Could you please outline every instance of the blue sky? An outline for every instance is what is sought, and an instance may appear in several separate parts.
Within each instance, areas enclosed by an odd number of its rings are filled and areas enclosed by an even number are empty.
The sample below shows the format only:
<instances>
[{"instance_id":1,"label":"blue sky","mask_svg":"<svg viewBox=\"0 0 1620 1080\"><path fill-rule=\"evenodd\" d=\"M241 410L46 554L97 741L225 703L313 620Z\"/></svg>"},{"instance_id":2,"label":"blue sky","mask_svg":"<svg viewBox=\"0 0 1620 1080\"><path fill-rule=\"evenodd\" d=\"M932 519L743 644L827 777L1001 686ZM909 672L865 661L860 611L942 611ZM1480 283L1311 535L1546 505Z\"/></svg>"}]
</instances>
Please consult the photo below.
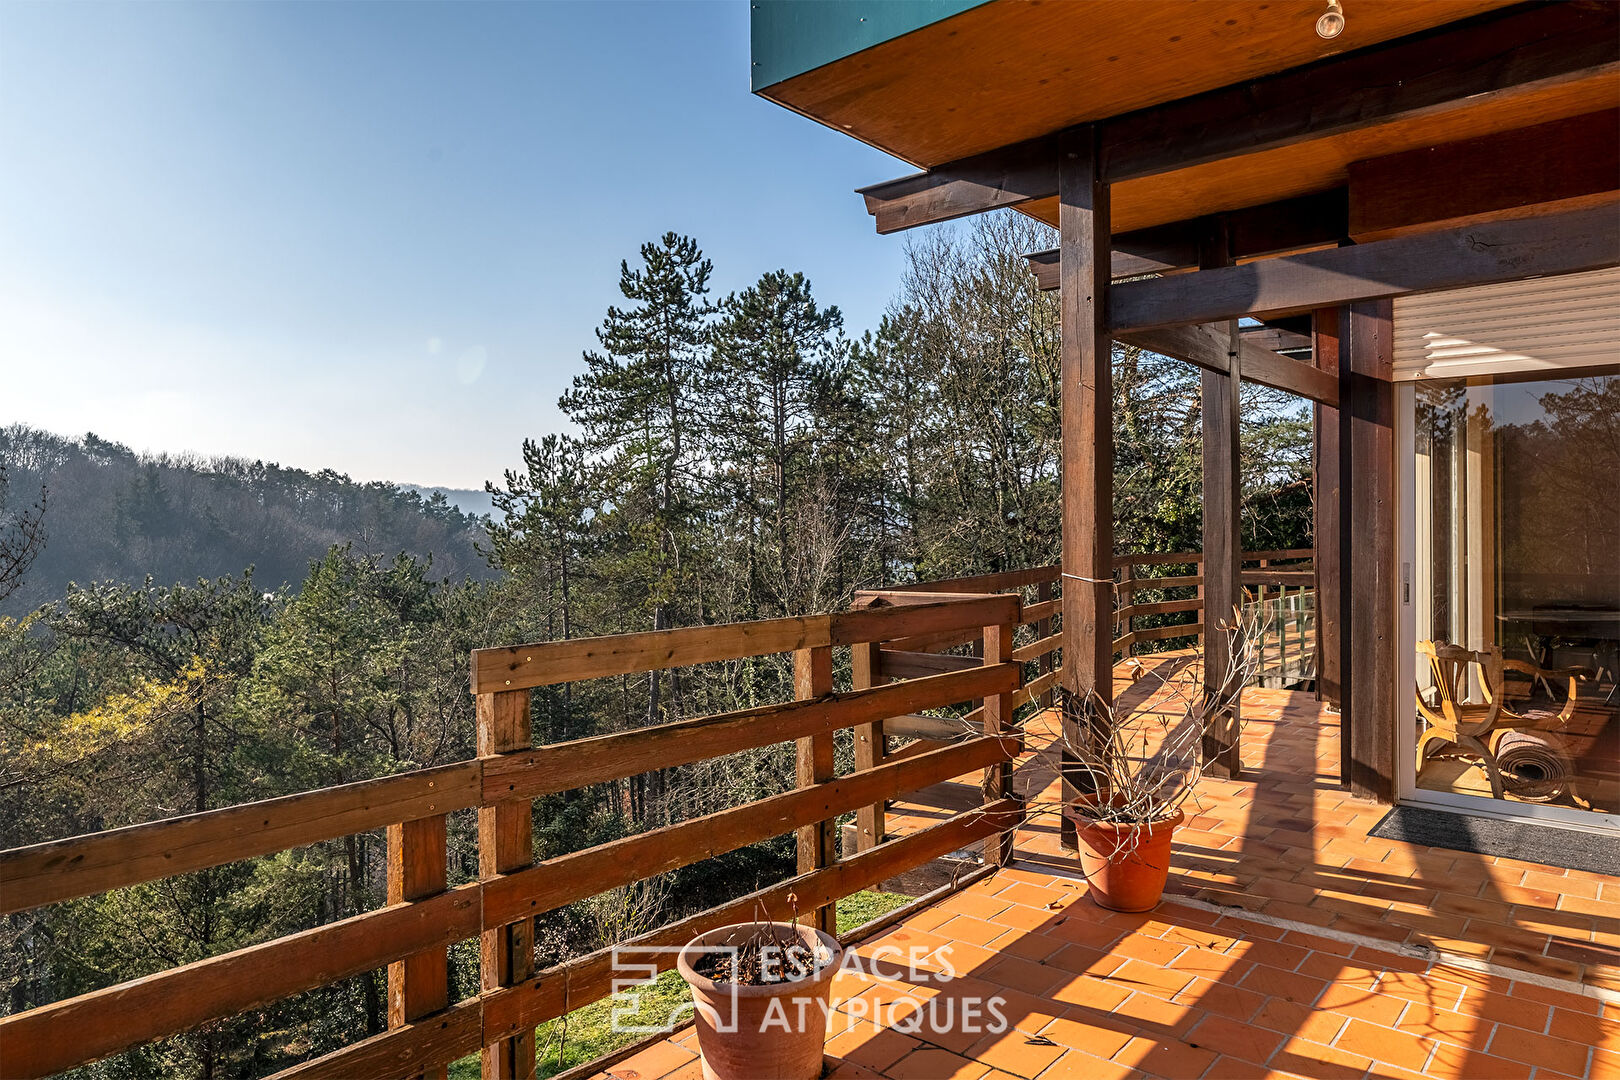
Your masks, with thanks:
<instances>
[{"instance_id":1,"label":"blue sky","mask_svg":"<svg viewBox=\"0 0 1620 1080\"><path fill-rule=\"evenodd\" d=\"M780 266L807 272L822 302L840 305L852 332L874 325L900 280L903 241L877 237L853 187L908 172L904 164L749 94L746 3L0 3L0 424L21 422L71 435L91 430L139 449L238 455L380 479L474 488L518 461L520 441L566 425L556 406L616 289L619 260L669 228L696 235L713 261L720 295Z\"/></svg>"}]
</instances>

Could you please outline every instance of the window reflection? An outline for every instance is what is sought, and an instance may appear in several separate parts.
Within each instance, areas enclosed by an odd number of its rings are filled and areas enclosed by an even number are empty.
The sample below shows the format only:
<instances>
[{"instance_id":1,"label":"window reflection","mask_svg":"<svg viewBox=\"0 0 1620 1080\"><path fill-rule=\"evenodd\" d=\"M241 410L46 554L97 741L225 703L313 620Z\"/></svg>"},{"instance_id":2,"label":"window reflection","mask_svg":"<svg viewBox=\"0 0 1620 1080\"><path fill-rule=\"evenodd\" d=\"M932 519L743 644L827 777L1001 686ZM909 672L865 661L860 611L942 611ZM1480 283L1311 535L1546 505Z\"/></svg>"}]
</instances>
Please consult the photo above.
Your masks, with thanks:
<instances>
[{"instance_id":1,"label":"window reflection","mask_svg":"<svg viewBox=\"0 0 1620 1080\"><path fill-rule=\"evenodd\" d=\"M1413 601L1418 642L1419 788L1617 812L1620 807L1620 721L1617 717L1616 670L1620 665L1620 368L1561 378L1488 378L1420 382L1416 389L1416 557Z\"/></svg>"}]
</instances>

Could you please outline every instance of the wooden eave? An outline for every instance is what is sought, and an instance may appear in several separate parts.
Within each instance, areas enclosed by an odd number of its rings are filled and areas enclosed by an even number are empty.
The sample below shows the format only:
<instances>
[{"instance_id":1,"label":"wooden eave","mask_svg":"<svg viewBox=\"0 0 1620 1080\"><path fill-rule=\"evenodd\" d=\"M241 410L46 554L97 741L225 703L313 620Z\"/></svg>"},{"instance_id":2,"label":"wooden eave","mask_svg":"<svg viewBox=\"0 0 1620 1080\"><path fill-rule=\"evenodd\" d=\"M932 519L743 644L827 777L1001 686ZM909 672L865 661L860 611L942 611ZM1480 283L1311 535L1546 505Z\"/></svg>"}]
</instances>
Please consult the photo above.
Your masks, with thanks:
<instances>
[{"instance_id":1,"label":"wooden eave","mask_svg":"<svg viewBox=\"0 0 1620 1080\"><path fill-rule=\"evenodd\" d=\"M1274 24L1257 25L1262 12L1296 11L1289 5L1242 4L1251 36L1221 40L1225 81L1207 89L1187 74L1144 96L1121 83L1157 85L1148 54L1127 52L1130 42L1149 41L1162 0L1127 5L1144 13L1144 29L1110 42L1120 56L1133 56L1145 73L1080 99L1063 93L1062 60L1085 55L1092 37L1076 36L1075 26L1094 31L1114 4L1054 4L1072 24L1066 40L1082 43L1047 47L999 78L976 84L964 72L946 73L925 101L897 98L908 77L905 67L885 71L889 79L822 109L802 98L790 106L931 170L917 180L959 169L998 192L995 200L963 212L1007 204L1055 226L1057 211L1051 125L1020 142L1014 138L1056 119L1133 106L1132 111L1099 114L1111 158L1112 226L1116 235L1212 213L1243 209L1344 186L1353 163L1613 108L1620 99L1620 62L1615 62L1615 6L1601 3L1490 5L1417 4L1429 23L1379 44L1360 37L1323 58L1319 49L1303 66L1283 66L1305 54L1278 49ZM1020 41L1024 22L1058 35L1045 8L992 3L849 58L876 66L880 50L911 44L894 59L945 73L956 45L942 44L940 55L926 55L922 41L972 20L1001 19ZM1194 36L1192 11L1202 28L1231 5L1173 4L1185 34ZM1011 114L994 107L1003 97L1032 89L1049 105ZM863 189L881 232L906 227L907 221L874 206L873 189ZM1415 6L1398 1L1359 9L1369 18L1388 19ZM1135 103L1184 89L1202 91L1141 106ZM965 118L989 109L981 136ZM996 56L1000 38L979 42L986 56ZM940 92L937 86L973 86L971 95ZM1044 172L1019 167L1021 159L1048 164ZM1050 101L1081 102L1061 114ZM1251 75L1261 57L1269 58L1266 70ZM875 187L891 190L912 178ZM965 154L936 162L934 154Z\"/></svg>"}]
</instances>

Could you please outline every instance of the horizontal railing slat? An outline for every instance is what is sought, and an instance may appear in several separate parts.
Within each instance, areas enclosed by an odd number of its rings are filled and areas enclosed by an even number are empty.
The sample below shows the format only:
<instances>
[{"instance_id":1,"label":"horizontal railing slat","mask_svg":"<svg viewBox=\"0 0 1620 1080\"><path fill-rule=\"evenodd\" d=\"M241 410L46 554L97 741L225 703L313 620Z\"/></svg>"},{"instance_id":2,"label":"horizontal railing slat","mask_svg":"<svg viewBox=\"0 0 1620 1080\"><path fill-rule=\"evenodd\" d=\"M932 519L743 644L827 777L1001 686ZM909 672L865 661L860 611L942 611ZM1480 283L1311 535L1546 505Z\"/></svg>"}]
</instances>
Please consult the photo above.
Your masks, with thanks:
<instances>
[{"instance_id":1,"label":"horizontal railing slat","mask_svg":"<svg viewBox=\"0 0 1620 1080\"><path fill-rule=\"evenodd\" d=\"M45 1076L166 1036L382 966L428 948L478 935L481 885L472 883L426 899L394 905L9 1016L0 1019L0 1043L4 1043L7 1080Z\"/></svg>"},{"instance_id":2,"label":"horizontal railing slat","mask_svg":"<svg viewBox=\"0 0 1620 1080\"><path fill-rule=\"evenodd\" d=\"M563 856L485 882L483 918L486 929L550 911L576 901L789 832L801 827L1016 757L1021 743L1015 738L982 738L806 788L801 788L705 816Z\"/></svg>"},{"instance_id":3,"label":"horizontal railing slat","mask_svg":"<svg viewBox=\"0 0 1620 1080\"><path fill-rule=\"evenodd\" d=\"M982 665L982 659L974 657L927 652L879 649L879 676L891 679L908 679L970 669Z\"/></svg>"},{"instance_id":4,"label":"horizontal railing slat","mask_svg":"<svg viewBox=\"0 0 1620 1080\"><path fill-rule=\"evenodd\" d=\"M1134 591L1138 592L1150 589L1161 589L1198 586L1204 581L1201 575L1186 575L1172 577L1150 578L1137 578L1133 580Z\"/></svg>"},{"instance_id":5,"label":"horizontal railing slat","mask_svg":"<svg viewBox=\"0 0 1620 1080\"><path fill-rule=\"evenodd\" d=\"M393 824L474 806L480 798L482 765L474 760L29 846L0 852L0 913L17 911L367 831Z\"/></svg>"},{"instance_id":6,"label":"horizontal railing slat","mask_svg":"<svg viewBox=\"0 0 1620 1080\"><path fill-rule=\"evenodd\" d=\"M800 915L1016 825L1022 820L1022 806L1010 798L961 814L945 822L878 845L831 866L799 876L635 938L623 945L664 950L634 960L666 971L674 966L678 949L699 934L718 927L763 917L786 920L791 914L787 899L793 893ZM611 948L545 970L523 984L484 994L484 1039L488 1045L607 996L612 990L612 980L625 974L614 970Z\"/></svg>"},{"instance_id":7,"label":"horizontal railing slat","mask_svg":"<svg viewBox=\"0 0 1620 1080\"><path fill-rule=\"evenodd\" d=\"M1012 659L1016 662L1026 662L1039 657L1061 646L1062 642L1062 633L1058 632L1016 649L1012 652Z\"/></svg>"},{"instance_id":8,"label":"horizontal railing slat","mask_svg":"<svg viewBox=\"0 0 1620 1080\"><path fill-rule=\"evenodd\" d=\"M409 1080L436 1066L442 1066L479 1051L482 1045L482 1001L474 996L437 1013L271 1075L270 1080Z\"/></svg>"},{"instance_id":9,"label":"horizontal railing slat","mask_svg":"<svg viewBox=\"0 0 1620 1080\"><path fill-rule=\"evenodd\" d=\"M895 591L929 591L991 593L1026 587L1044 582L1057 580L1060 575L1060 567L1056 564L1027 569L969 576L894 586L889 587Z\"/></svg>"},{"instance_id":10,"label":"horizontal railing slat","mask_svg":"<svg viewBox=\"0 0 1620 1080\"><path fill-rule=\"evenodd\" d=\"M1143 616L1159 614L1169 614L1182 613L1199 610L1203 605L1203 601L1200 597L1191 599L1173 600L1135 605L1131 609L1131 616Z\"/></svg>"},{"instance_id":11,"label":"horizontal railing slat","mask_svg":"<svg viewBox=\"0 0 1620 1080\"><path fill-rule=\"evenodd\" d=\"M999 625L1019 609L1017 596L965 596L955 599L868 608L831 614L557 641L473 650L471 658L472 693L483 694L828 646L861 643L941 630Z\"/></svg>"},{"instance_id":12,"label":"horizontal railing slat","mask_svg":"<svg viewBox=\"0 0 1620 1080\"><path fill-rule=\"evenodd\" d=\"M1010 692L1018 686L1019 668L1017 664L1001 664L799 701L687 720L484 758L484 801L532 798L751 749L930 708Z\"/></svg>"},{"instance_id":13,"label":"horizontal railing slat","mask_svg":"<svg viewBox=\"0 0 1620 1080\"><path fill-rule=\"evenodd\" d=\"M1203 622L1192 622L1132 631L1132 642L1156 640L1186 636L1193 636L1203 633L1204 627Z\"/></svg>"},{"instance_id":14,"label":"horizontal railing slat","mask_svg":"<svg viewBox=\"0 0 1620 1080\"><path fill-rule=\"evenodd\" d=\"M1061 614L1061 599L1057 599L1024 605L1022 611L1022 622L1027 625Z\"/></svg>"}]
</instances>

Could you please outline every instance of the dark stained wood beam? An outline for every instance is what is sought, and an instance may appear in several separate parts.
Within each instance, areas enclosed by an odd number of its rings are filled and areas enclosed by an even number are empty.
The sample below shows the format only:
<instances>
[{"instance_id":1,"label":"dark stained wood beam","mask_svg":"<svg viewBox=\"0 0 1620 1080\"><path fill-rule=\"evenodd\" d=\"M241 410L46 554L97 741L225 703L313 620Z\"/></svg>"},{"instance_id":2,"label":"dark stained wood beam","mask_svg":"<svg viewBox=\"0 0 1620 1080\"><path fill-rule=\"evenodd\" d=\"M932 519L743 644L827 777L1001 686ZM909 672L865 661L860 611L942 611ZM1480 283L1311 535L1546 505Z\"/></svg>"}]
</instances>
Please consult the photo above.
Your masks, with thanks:
<instances>
[{"instance_id":1,"label":"dark stained wood beam","mask_svg":"<svg viewBox=\"0 0 1620 1080\"><path fill-rule=\"evenodd\" d=\"M1063 732L1067 745L1101 745L1097 704L1113 705L1113 424L1111 341L1107 329L1110 267L1109 188L1101 173L1101 155L1094 128L1084 127L1064 136L1059 218L1062 259L1060 386L1062 558L1062 683L1086 718L1064 716ZM1066 749L1060 762L1065 804L1095 787L1094 779L1075 773L1072 756ZM1073 824L1065 816L1060 838L1067 847L1076 844Z\"/></svg>"},{"instance_id":2,"label":"dark stained wood beam","mask_svg":"<svg viewBox=\"0 0 1620 1080\"><path fill-rule=\"evenodd\" d=\"M1112 182L1170 171L1365 128L1415 115L1434 115L1620 68L1620 5L1609 3L1525 4L1244 83L1111 118L1101 126L1108 151L1107 178Z\"/></svg>"},{"instance_id":3,"label":"dark stained wood beam","mask_svg":"<svg viewBox=\"0 0 1620 1080\"><path fill-rule=\"evenodd\" d=\"M1318 403L1313 409L1313 566L1316 596L1316 698L1336 710L1342 705L1340 668L1341 656L1343 535L1341 509L1340 413L1336 407ZM1341 362L1347 371L1349 362L1341 360L1341 321L1349 318L1347 309L1325 308L1313 314L1314 331L1313 354L1316 366L1336 381L1340 378ZM1348 719L1340 712L1340 783L1350 784L1350 741L1347 736Z\"/></svg>"},{"instance_id":4,"label":"dark stained wood beam","mask_svg":"<svg viewBox=\"0 0 1620 1080\"><path fill-rule=\"evenodd\" d=\"M1417 115L1432 116L1477 105L1483 98L1502 99L1620 68L1620 5L1603 2L1522 5L1240 84L1110 118L1101 125L1107 150L1106 177L1110 182L1155 174L1367 128ZM859 189L882 234L1057 195L1058 184L1057 136L1044 136L936 167L926 172Z\"/></svg>"},{"instance_id":5,"label":"dark stained wood beam","mask_svg":"<svg viewBox=\"0 0 1620 1080\"><path fill-rule=\"evenodd\" d=\"M1613 109L1477 138L1350 164L1349 236L1359 242L1510 215L1522 207L1598 196L1620 189L1620 109Z\"/></svg>"},{"instance_id":6,"label":"dark stained wood beam","mask_svg":"<svg viewBox=\"0 0 1620 1080\"><path fill-rule=\"evenodd\" d=\"M1238 340L1239 365L1242 379L1298 395L1312 401L1337 404L1339 390L1336 377L1319 371L1311 364L1274 353L1240 332ZM1119 340L1162 355L1185 361L1217 375L1229 375L1232 343L1225 324L1202 324L1132 332L1119 335Z\"/></svg>"},{"instance_id":7,"label":"dark stained wood beam","mask_svg":"<svg viewBox=\"0 0 1620 1080\"><path fill-rule=\"evenodd\" d=\"M1313 351L1312 338L1307 334L1301 334L1295 331L1265 324L1242 327L1241 332L1245 342L1254 344L1285 356L1293 356L1297 359L1310 360Z\"/></svg>"},{"instance_id":8,"label":"dark stained wood beam","mask_svg":"<svg viewBox=\"0 0 1620 1080\"><path fill-rule=\"evenodd\" d=\"M1620 203L1609 200L1600 205L1537 216L1484 223L1178 275L1113 284L1110 289L1111 328L1118 336L1141 329L1301 311L1382 298L1610 267L1620 263Z\"/></svg>"},{"instance_id":9,"label":"dark stained wood beam","mask_svg":"<svg viewBox=\"0 0 1620 1080\"><path fill-rule=\"evenodd\" d=\"M1351 305L1341 322L1341 389L1344 400L1340 413L1340 520L1343 623L1339 640L1341 688L1341 737L1349 746L1349 785L1353 794L1385 803L1394 802L1397 700L1406 699L1396 681L1396 526L1393 358L1393 303L1389 299Z\"/></svg>"},{"instance_id":10,"label":"dark stained wood beam","mask_svg":"<svg viewBox=\"0 0 1620 1080\"><path fill-rule=\"evenodd\" d=\"M1202 523L1205 695L1219 698L1229 679L1234 656L1227 630L1239 624L1238 613L1242 600L1240 429L1240 379L1246 372L1236 320L1215 328L1227 337L1230 368L1225 374L1204 370L1201 383L1202 455ZM1241 775L1241 703L1235 700L1230 708L1218 710L1208 720L1201 740L1201 761L1215 775L1235 779ZM1225 229L1212 227L1202 246L1200 266L1207 268L1229 265L1232 259Z\"/></svg>"},{"instance_id":11,"label":"dark stained wood beam","mask_svg":"<svg viewBox=\"0 0 1620 1080\"><path fill-rule=\"evenodd\" d=\"M1229 237L1234 260L1337 244L1348 233L1349 191L1343 187L1215 215ZM1209 218L1197 218L1119 234L1113 238L1112 275L1115 279L1197 266L1199 237L1210 229ZM1050 291L1059 288L1057 248L1025 255L1042 291Z\"/></svg>"},{"instance_id":12,"label":"dark stained wood beam","mask_svg":"<svg viewBox=\"0 0 1620 1080\"><path fill-rule=\"evenodd\" d=\"M868 212L876 218L877 232L886 234L925 224L935 223L1036 199L1053 198L1058 192L1058 138L1048 136L1005 147L899 179L857 189L865 200Z\"/></svg>"}]
</instances>

